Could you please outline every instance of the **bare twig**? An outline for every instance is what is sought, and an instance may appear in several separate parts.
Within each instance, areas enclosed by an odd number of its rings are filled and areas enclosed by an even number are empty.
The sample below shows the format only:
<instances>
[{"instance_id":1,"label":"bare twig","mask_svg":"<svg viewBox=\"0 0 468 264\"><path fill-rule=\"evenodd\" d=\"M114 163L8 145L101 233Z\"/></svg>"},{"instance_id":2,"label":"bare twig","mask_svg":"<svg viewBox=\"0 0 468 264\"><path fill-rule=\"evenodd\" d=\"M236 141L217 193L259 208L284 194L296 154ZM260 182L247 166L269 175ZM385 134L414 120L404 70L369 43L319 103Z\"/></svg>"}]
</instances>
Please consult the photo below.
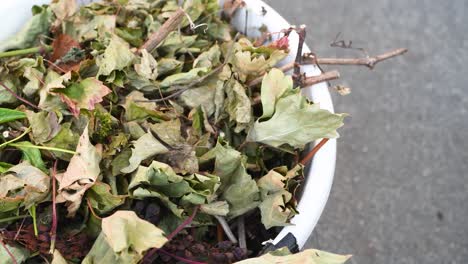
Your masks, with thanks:
<instances>
[{"instance_id":1,"label":"bare twig","mask_svg":"<svg viewBox=\"0 0 468 264\"><path fill-rule=\"evenodd\" d=\"M329 139L328 138L324 138L302 159L300 163L303 165L306 165L314 156L326 142L328 142Z\"/></svg>"},{"instance_id":2,"label":"bare twig","mask_svg":"<svg viewBox=\"0 0 468 264\"><path fill-rule=\"evenodd\" d=\"M403 54L407 52L408 50L404 48L399 48L373 57L357 58L318 58L310 53L304 54L302 61L302 65L311 65L313 64L318 65L322 64L327 65L361 65L373 69L377 63ZM256 86L262 82L264 75L256 78L249 82L248 85L250 87ZM284 72L291 70L295 67L295 61L278 68Z\"/></svg>"},{"instance_id":3,"label":"bare twig","mask_svg":"<svg viewBox=\"0 0 468 264\"><path fill-rule=\"evenodd\" d=\"M177 29L180 24L185 16L185 13L183 9L179 8L160 28L160 29L152 34L145 43L141 46L139 50L145 49L149 52L153 51L168 35L171 32Z\"/></svg>"},{"instance_id":4,"label":"bare twig","mask_svg":"<svg viewBox=\"0 0 468 264\"><path fill-rule=\"evenodd\" d=\"M169 241L174 237L184 228L192 222L197 213L199 209L199 206L196 206L193 211L191 216L189 217L185 220L172 232L167 236L167 238ZM143 260L144 263L151 263L153 256L158 250L161 250L158 248L154 248L146 254Z\"/></svg>"},{"instance_id":5,"label":"bare twig","mask_svg":"<svg viewBox=\"0 0 468 264\"><path fill-rule=\"evenodd\" d=\"M27 100L23 98L17 94L11 89L8 87L2 82L0 82L0 85L4 87L3 88L19 100L32 107L36 109L41 110L41 109L32 103Z\"/></svg>"},{"instance_id":6,"label":"bare twig","mask_svg":"<svg viewBox=\"0 0 468 264\"><path fill-rule=\"evenodd\" d=\"M219 216L215 215L213 216L216 218L223 229L226 235L233 244L234 242L234 244L238 242L236 238L232 232L232 231L229 226L227 222L224 218L224 217Z\"/></svg>"},{"instance_id":7,"label":"bare twig","mask_svg":"<svg viewBox=\"0 0 468 264\"><path fill-rule=\"evenodd\" d=\"M339 65L360 65L365 66L371 69L373 69L377 63L406 53L409 50L405 48L401 48L397 49L375 56L371 57L357 58L317 58L308 54L304 55L304 64L311 64L318 63L316 64Z\"/></svg>"},{"instance_id":8,"label":"bare twig","mask_svg":"<svg viewBox=\"0 0 468 264\"><path fill-rule=\"evenodd\" d=\"M301 74L300 67L302 63L303 53L303 46L305 41L306 35L306 27L305 25L301 25L297 32L299 36L298 44L298 48L295 60L294 67L293 77L294 83L294 87L301 86L303 81L303 77Z\"/></svg>"},{"instance_id":9,"label":"bare twig","mask_svg":"<svg viewBox=\"0 0 468 264\"><path fill-rule=\"evenodd\" d=\"M315 84L332 80L338 79L340 76L339 72L335 70L327 72L325 72L320 75L307 77L303 80L302 84L302 88L310 86Z\"/></svg>"}]
</instances>

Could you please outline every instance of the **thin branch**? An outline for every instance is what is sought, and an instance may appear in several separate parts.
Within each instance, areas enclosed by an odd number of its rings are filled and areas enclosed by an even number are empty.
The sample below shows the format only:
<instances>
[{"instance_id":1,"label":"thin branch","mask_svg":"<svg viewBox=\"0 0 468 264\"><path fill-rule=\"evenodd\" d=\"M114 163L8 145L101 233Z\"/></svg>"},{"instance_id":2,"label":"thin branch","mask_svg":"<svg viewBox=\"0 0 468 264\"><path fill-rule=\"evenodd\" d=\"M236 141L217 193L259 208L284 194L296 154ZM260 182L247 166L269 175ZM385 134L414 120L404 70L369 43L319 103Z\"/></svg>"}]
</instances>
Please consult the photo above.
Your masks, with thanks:
<instances>
[{"instance_id":1,"label":"thin branch","mask_svg":"<svg viewBox=\"0 0 468 264\"><path fill-rule=\"evenodd\" d=\"M297 87L302 85L302 77L300 69L301 63L302 65L303 51L303 46L305 41L306 35L306 26L302 24L298 30L296 30L299 36L298 45L294 66L293 78L294 82L294 87Z\"/></svg>"},{"instance_id":2,"label":"thin branch","mask_svg":"<svg viewBox=\"0 0 468 264\"><path fill-rule=\"evenodd\" d=\"M366 66L371 69L374 68L377 63L403 54L407 52L408 50L404 48L399 48L373 57L357 58L318 58L310 53L304 54L302 61L302 65L318 65L322 64L331 65L359 65ZM263 73L262 76L256 78L249 82L248 85L249 87L253 87L261 83L263 79L264 75ZM291 62L279 68L281 70L284 72L291 70L295 67L295 62Z\"/></svg>"},{"instance_id":3,"label":"thin branch","mask_svg":"<svg viewBox=\"0 0 468 264\"><path fill-rule=\"evenodd\" d=\"M63 73L64 73L68 72L66 71L62 68L58 66L58 65L53 62L49 60L44 58L43 60L47 62L50 65L54 67Z\"/></svg>"},{"instance_id":4,"label":"thin branch","mask_svg":"<svg viewBox=\"0 0 468 264\"><path fill-rule=\"evenodd\" d=\"M216 218L223 229L225 233L229 239L232 243L236 243L238 242L236 238L233 233L228 224L224 218L220 216L214 215L215 219Z\"/></svg>"},{"instance_id":5,"label":"thin branch","mask_svg":"<svg viewBox=\"0 0 468 264\"><path fill-rule=\"evenodd\" d=\"M42 110L41 109L32 103L18 95L11 89L8 87L2 82L0 82L0 85L4 87L3 88L19 100L34 108L38 110Z\"/></svg>"},{"instance_id":6,"label":"thin branch","mask_svg":"<svg viewBox=\"0 0 468 264\"><path fill-rule=\"evenodd\" d=\"M314 156L322 146L326 144L329 140L328 138L324 138L302 159L300 163L303 165L306 165Z\"/></svg>"},{"instance_id":7,"label":"thin branch","mask_svg":"<svg viewBox=\"0 0 468 264\"><path fill-rule=\"evenodd\" d=\"M191 216L188 218L172 232L167 236L167 239L170 240L174 237L184 228L192 222L197 213L199 209L199 206L196 206L193 211Z\"/></svg>"},{"instance_id":8,"label":"thin branch","mask_svg":"<svg viewBox=\"0 0 468 264\"><path fill-rule=\"evenodd\" d=\"M171 32L175 30L176 30L183 20L185 16L184 13L185 13L183 9L179 8L158 30L151 35L148 39L139 49L140 50L145 49L149 52L153 51L169 34Z\"/></svg>"},{"instance_id":9,"label":"thin branch","mask_svg":"<svg viewBox=\"0 0 468 264\"><path fill-rule=\"evenodd\" d=\"M198 211L199 210L199 206L196 206L193 211L191 216L189 217L172 232L167 236L167 238L169 241L174 237L184 228L192 222ZM152 262L147 262L152 259L153 255L159 250L161 250L158 248L154 248L146 254L143 260L144 263L150 263Z\"/></svg>"},{"instance_id":10,"label":"thin branch","mask_svg":"<svg viewBox=\"0 0 468 264\"><path fill-rule=\"evenodd\" d=\"M10 257L12 261L14 264L18 264L18 262L15 257L8 248L1 238L0 239L0 243L4 249Z\"/></svg>"},{"instance_id":11,"label":"thin branch","mask_svg":"<svg viewBox=\"0 0 468 264\"><path fill-rule=\"evenodd\" d=\"M339 72L335 70L327 72L325 72L320 75L307 77L303 80L302 85L301 87L304 88L315 84L332 80L338 79L340 76Z\"/></svg>"},{"instance_id":12,"label":"thin branch","mask_svg":"<svg viewBox=\"0 0 468 264\"><path fill-rule=\"evenodd\" d=\"M377 63L406 53L409 50L405 48L401 48L389 51L379 55L371 57L357 58L317 58L308 54L304 55L304 63L309 64L313 64L318 63L316 64L339 65L360 65L368 67L369 69L373 69Z\"/></svg>"}]
</instances>

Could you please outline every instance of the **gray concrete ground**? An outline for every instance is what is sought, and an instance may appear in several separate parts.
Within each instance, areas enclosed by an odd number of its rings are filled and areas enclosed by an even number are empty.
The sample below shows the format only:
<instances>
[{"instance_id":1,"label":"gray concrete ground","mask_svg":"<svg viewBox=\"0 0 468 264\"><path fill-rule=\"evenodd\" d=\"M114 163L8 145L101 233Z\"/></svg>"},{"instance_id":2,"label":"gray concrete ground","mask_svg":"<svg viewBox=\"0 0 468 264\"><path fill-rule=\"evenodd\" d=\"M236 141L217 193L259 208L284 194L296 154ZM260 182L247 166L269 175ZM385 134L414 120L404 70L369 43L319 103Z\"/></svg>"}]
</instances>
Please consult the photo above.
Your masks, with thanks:
<instances>
[{"instance_id":1,"label":"gray concrete ground","mask_svg":"<svg viewBox=\"0 0 468 264\"><path fill-rule=\"evenodd\" d=\"M468 263L468 66L468 1L462 0L451 1L373 0L349 1L337 0L268 0L270 4L284 15L292 24L308 24L307 44L322 57L361 55L357 52L328 47L338 32L343 32L343 38L353 40L354 47L365 47L369 53L374 54L398 47L407 47L411 51L403 57L379 64L373 72L361 67L338 67L343 79L334 83L352 86L352 95L342 97L334 93L334 101L337 112L349 112L353 118L348 119L339 139L337 167L334 184L328 204L308 245L336 252L354 254L352 264L435 263Z\"/></svg>"}]
</instances>

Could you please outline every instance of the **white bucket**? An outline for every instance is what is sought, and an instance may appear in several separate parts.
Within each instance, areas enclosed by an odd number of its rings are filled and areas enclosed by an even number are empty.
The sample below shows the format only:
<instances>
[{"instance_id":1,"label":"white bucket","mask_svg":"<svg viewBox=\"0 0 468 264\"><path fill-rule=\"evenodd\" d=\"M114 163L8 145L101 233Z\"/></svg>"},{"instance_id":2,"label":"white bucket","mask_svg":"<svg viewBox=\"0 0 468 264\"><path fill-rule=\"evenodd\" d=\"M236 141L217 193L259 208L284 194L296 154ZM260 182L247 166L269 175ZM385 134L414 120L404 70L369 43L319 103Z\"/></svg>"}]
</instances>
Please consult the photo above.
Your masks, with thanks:
<instances>
[{"instance_id":1,"label":"white bucket","mask_svg":"<svg viewBox=\"0 0 468 264\"><path fill-rule=\"evenodd\" d=\"M292 219L292 225L284 228L275 239L273 243L276 243L289 233L294 235L300 248L302 248L311 234L319 219L327 201L332 183L334 174L336 155L336 140L331 138L320 150L314 157L312 163L307 169L306 181L303 187L303 192L298 205L299 214ZM246 7L237 11L232 21L237 30L243 32L247 26L247 34L251 37L260 36L259 27L265 24L270 32L278 32L291 26L280 14L262 1L256 0L244 0L246 3ZM0 13L3 23L0 23L0 41L4 40L19 30L31 15L31 7L35 4L45 4L50 2L50 0L16 0L14 1L3 1L0 7ZM333 106L330 94L326 83L320 83L302 90L316 103L320 103L320 107L333 112ZM294 32L290 34L289 42L290 46L290 54L283 62L283 64L294 61L297 49L298 35ZM303 71L309 76L318 75L322 72L315 66L312 65L302 66ZM304 45L303 52L310 52L308 46ZM80 2L92 2L84 0ZM225 2L221 0L220 3Z\"/></svg>"}]
</instances>

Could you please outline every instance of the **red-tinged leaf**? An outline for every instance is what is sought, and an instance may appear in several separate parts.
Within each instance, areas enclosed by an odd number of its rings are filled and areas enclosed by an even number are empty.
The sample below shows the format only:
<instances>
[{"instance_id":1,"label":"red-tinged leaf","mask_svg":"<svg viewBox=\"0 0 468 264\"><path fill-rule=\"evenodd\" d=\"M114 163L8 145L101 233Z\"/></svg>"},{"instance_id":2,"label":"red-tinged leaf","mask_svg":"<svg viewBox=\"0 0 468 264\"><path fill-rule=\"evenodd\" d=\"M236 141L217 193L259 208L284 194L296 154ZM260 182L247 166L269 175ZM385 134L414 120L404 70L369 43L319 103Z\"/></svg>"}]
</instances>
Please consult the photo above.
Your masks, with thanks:
<instances>
[{"instance_id":1,"label":"red-tinged leaf","mask_svg":"<svg viewBox=\"0 0 468 264\"><path fill-rule=\"evenodd\" d=\"M288 51L289 49L289 41L288 36L284 36L276 40L269 45L269 47L271 47L277 49Z\"/></svg>"},{"instance_id":2,"label":"red-tinged leaf","mask_svg":"<svg viewBox=\"0 0 468 264\"><path fill-rule=\"evenodd\" d=\"M78 83L74 83L71 85L63 89L57 89L53 91L60 93L61 99L65 103L69 106L70 110L74 116L78 116L81 109L93 110L95 105L103 100L102 98L111 92L109 88L102 84L103 83L95 78L91 77L86 79L85 79Z\"/></svg>"}]
</instances>

